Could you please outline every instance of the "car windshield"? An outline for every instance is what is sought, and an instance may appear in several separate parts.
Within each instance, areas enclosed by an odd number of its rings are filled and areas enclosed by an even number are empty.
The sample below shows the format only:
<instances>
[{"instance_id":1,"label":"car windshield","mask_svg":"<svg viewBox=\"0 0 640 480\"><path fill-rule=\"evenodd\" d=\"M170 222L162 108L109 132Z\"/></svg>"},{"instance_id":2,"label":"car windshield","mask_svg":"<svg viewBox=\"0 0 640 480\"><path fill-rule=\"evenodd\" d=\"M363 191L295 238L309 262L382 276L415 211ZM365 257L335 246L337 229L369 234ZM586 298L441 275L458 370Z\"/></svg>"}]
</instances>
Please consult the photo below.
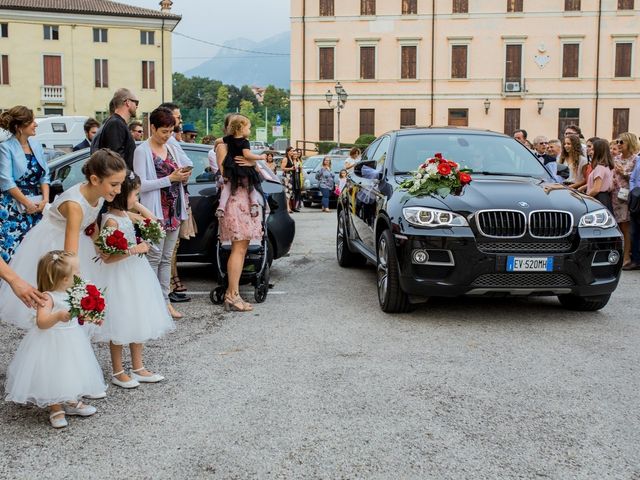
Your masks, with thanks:
<instances>
[{"instance_id":1,"label":"car windshield","mask_svg":"<svg viewBox=\"0 0 640 480\"><path fill-rule=\"evenodd\" d=\"M336 174L340 174L339 173L343 168L344 170L344 165L346 158L342 157L331 157L331 162L332 172ZM321 161L314 169L315 172L319 171L321 167ZM321 159L323 158L325 157L321 157Z\"/></svg>"},{"instance_id":2,"label":"car windshield","mask_svg":"<svg viewBox=\"0 0 640 480\"><path fill-rule=\"evenodd\" d=\"M540 162L523 146L513 139L489 134L485 135L453 133L431 134L420 135L407 135L398 137L393 155L393 169L396 174L405 174L417 169L419 165L427 159L433 157L435 153L441 153L444 158L458 163L461 167L471 169L474 174L483 174L528 176L545 178L551 176Z\"/></svg>"},{"instance_id":3,"label":"car windshield","mask_svg":"<svg viewBox=\"0 0 640 480\"><path fill-rule=\"evenodd\" d=\"M306 170L312 170L319 165L324 157L325 156L314 156L306 158L303 162L303 168Z\"/></svg>"}]
</instances>

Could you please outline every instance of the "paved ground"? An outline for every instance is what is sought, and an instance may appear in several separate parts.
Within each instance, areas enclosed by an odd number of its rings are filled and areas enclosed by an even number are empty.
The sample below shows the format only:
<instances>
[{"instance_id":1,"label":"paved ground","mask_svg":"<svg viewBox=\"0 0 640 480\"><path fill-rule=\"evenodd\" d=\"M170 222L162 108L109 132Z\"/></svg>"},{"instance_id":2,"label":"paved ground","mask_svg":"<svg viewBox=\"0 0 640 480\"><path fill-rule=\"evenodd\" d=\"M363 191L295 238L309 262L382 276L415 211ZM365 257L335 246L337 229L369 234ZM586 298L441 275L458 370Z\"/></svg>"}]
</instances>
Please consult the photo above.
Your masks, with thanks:
<instances>
[{"instance_id":1,"label":"paved ground","mask_svg":"<svg viewBox=\"0 0 640 480\"><path fill-rule=\"evenodd\" d=\"M640 479L639 360L638 292L640 272L625 272L622 283L608 307L599 313L581 314L562 311L554 299L436 301L407 315L388 316L378 309L372 267L343 271L334 260L335 216L308 209L296 217L298 237L290 256L273 263L274 290L253 314L225 314L205 295L213 284L205 267L184 268L184 280L197 295L183 310L188 316L171 336L146 348L146 364L167 376L166 382L128 391L110 387L108 399L94 402L100 413L90 419L71 419L69 428L58 432L49 427L44 412L0 402L0 478L467 478ZM20 338L16 331L0 325L0 381ZM107 348L98 345L97 354L105 372L109 372Z\"/></svg>"}]
</instances>

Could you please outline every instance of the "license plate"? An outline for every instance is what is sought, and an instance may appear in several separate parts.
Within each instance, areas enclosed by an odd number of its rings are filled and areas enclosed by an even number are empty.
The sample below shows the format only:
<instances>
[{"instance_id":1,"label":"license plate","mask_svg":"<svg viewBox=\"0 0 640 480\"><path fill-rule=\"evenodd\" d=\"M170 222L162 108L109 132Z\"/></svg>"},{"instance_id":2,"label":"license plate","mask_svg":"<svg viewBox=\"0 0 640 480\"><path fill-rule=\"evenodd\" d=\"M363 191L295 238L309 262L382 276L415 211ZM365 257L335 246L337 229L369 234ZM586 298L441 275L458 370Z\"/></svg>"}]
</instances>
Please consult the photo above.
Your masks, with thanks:
<instances>
[{"instance_id":1,"label":"license plate","mask_svg":"<svg viewBox=\"0 0 640 480\"><path fill-rule=\"evenodd\" d=\"M533 271L544 272L553 272L553 257L530 257L508 256L507 259L507 266L506 270L509 272Z\"/></svg>"}]
</instances>

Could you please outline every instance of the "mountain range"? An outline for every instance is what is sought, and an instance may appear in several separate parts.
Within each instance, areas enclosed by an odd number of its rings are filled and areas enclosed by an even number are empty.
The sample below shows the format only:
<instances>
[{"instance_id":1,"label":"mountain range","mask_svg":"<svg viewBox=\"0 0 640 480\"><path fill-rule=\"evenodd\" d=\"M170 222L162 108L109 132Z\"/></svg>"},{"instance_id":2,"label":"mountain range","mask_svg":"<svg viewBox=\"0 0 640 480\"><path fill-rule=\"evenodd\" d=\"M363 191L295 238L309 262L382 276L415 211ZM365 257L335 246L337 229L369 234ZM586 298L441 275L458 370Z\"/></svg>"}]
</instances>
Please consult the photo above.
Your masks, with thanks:
<instances>
[{"instance_id":1,"label":"mountain range","mask_svg":"<svg viewBox=\"0 0 640 480\"><path fill-rule=\"evenodd\" d=\"M239 87L243 85L253 85L265 87L270 84L280 88L290 89L290 51L291 33L287 31L258 42L243 38L240 38L225 42L225 46L242 49L247 51L241 51L221 48L217 55L184 73L187 77L195 76L206 77L221 81L225 84L235 85ZM254 52L264 52L286 54L285 56L266 55Z\"/></svg>"}]
</instances>

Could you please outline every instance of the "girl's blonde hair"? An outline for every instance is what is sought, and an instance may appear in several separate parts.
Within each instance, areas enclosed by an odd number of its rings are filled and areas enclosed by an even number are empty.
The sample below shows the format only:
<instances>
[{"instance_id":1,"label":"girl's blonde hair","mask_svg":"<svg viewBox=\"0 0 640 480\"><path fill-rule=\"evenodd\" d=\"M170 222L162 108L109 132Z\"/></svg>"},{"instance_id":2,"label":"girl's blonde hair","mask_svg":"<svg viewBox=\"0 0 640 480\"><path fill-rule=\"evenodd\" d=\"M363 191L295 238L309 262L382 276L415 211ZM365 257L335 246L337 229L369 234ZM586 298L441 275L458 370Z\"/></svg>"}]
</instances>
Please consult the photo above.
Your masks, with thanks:
<instances>
[{"instance_id":1,"label":"girl's blonde hair","mask_svg":"<svg viewBox=\"0 0 640 480\"><path fill-rule=\"evenodd\" d=\"M629 132L619 134L618 139L622 140L628 147L629 152L634 155L640 151L640 144L637 136L633 133Z\"/></svg>"},{"instance_id":2,"label":"girl's blonde hair","mask_svg":"<svg viewBox=\"0 0 640 480\"><path fill-rule=\"evenodd\" d=\"M53 291L60 283L64 277L69 277L72 273L73 267L69 261L70 258L75 257L75 253L59 250L47 252L39 261L37 268L37 289L43 292L48 291Z\"/></svg>"},{"instance_id":3,"label":"girl's blonde hair","mask_svg":"<svg viewBox=\"0 0 640 480\"><path fill-rule=\"evenodd\" d=\"M239 134L244 127L250 123L249 119L243 115L237 114L230 117L227 132L228 135L234 135Z\"/></svg>"}]
</instances>

